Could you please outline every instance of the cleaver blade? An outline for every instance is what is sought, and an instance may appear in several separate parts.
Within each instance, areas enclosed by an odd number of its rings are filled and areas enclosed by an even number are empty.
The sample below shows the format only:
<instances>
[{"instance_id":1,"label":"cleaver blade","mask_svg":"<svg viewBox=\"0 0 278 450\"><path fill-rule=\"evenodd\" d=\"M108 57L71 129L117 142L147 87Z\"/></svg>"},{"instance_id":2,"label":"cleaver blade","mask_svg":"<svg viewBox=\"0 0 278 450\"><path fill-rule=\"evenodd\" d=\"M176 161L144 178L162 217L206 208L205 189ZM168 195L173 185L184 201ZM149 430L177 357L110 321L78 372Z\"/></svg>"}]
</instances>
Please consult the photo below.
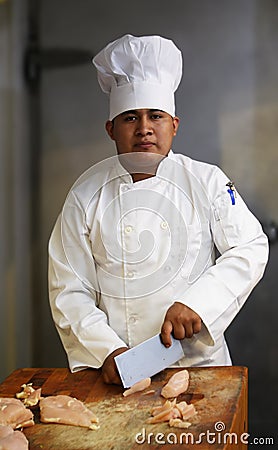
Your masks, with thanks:
<instances>
[{"instance_id":1,"label":"cleaver blade","mask_svg":"<svg viewBox=\"0 0 278 450\"><path fill-rule=\"evenodd\" d=\"M180 341L172 337L172 345L167 349L162 343L159 334L130 349L114 358L117 367L124 387L127 388L144 379L152 376L163 370L176 362L185 356Z\"/></svg>"}]
</instances>

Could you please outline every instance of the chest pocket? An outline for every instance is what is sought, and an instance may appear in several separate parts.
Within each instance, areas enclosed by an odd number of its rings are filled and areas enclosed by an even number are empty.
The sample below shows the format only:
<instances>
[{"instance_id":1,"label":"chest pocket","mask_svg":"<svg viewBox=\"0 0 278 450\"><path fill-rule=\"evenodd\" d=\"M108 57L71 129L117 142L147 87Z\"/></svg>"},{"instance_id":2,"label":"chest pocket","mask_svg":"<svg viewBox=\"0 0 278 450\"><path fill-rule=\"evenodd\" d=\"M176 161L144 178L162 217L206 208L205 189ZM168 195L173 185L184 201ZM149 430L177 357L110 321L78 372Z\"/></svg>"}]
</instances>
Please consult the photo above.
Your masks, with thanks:
<instances>
[{"instance_id":1,"label":"chest pocket","mask_svg":"<svg viewBox=\"0 0 278 450\"><path fill-rule=\"evenodd\" d=\"M237 246L250 241L256 237L258 233L258 221L248 209L246 205L238 193L235 199L235 204L232 204L231 199L227 192L216 199L214 206L214 222L213 226L216 246L221 253L229 248Z\"/></svg>"}]
</instances>

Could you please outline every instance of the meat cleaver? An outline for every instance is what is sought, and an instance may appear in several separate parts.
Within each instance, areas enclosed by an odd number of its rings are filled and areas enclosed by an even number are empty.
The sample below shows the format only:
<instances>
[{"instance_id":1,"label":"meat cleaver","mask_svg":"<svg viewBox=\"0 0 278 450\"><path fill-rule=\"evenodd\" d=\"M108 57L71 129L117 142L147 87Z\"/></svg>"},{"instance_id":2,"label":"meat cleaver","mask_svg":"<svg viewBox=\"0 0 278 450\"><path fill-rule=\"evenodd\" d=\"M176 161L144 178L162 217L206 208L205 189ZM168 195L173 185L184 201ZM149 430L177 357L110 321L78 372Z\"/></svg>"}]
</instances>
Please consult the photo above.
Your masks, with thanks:
<instances>
[{"instance_id":1,"label":"meat cleaver","mask_svg":"<svg viewBox=\"0 0 278 450\"><path fill-rule=\"evenodd\" d=\"M184 353L180 341L172 337L172 345L167 349L162 343L159 334L130 349L114 358L124 387L128 388L137 382L154 375L173 364L180 359L184 357Z\"/></svg>"}]
</instances>

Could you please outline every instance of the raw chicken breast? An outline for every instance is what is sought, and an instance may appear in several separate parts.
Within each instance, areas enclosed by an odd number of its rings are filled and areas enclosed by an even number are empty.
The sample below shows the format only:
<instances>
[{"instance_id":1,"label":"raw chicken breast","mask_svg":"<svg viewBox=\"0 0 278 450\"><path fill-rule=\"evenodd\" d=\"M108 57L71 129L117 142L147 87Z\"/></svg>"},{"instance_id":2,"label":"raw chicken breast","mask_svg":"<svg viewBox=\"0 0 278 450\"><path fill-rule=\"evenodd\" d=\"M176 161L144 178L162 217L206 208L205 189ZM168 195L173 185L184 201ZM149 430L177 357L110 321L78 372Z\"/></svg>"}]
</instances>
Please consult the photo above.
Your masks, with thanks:
<instances>
[{"instance_id":1,"label":"raw chicken breast","mask_svg":"<svg viewBox=\"0 0 278 450\"><path fill-rule=\"evenodd\" d=\"M12 427L8 425L6 426L0 425L0 450L28 450L29 447L27 438L25 436L21 431L14 431Z\"/></svg>"},{"instance_id":2,"label":"raw chicken breast","mask_svg":"<svg viewBox=\"0 0 278 450\"><path fill-rule=\"evenodd\" d=\"M161 395L166 398L171 398L176 397L180 394L184 392L188 389L189 381L189 372L185 369L176 373L171 377L166 385L162 388Z\"/></svg>"},{"instance_id":3,"label":"raw chicken breast","mask_svg":"<svg viewBox=\"0 0 278 450\"><path fill-rule=\"evenodd\" d=\"M172 402L171 403L168 399L162 406L154 407L151 411L153 417L147 419L147 423L150 423L155 424L153 423L167 422L172 419L181 417L181 415L179 411L176 406L176 399Z\"/></svg>"},{"instance_id":4,"label":"raw chicken breast","mask_svg":"<svg viewBox=\"0 0 278 450\"><path fill-rule=\"evenodd\" d=\"M98 423L98 419L93 412L88 409L83 403L75 398L65 395L59 395L55 396L51 396L40 399L40 417L42 422L49 423L57 423L84 427L95 430L99 428L96 424Z\"/></svg>"},{"instance_id":5,"label":"raw chicken breast","mask_svg":"<svg viewBox=\"0 0 278 450\"><path fill-rule=\"evenodd\" d=\"M183 428L188 428L192 425L190 424L192 423L184 421L178 418L173 418L175 419L170 419L169 424L170 427Z\"/></svg>"},{"instance_id":6,"label":"raw chicken breast","mask_svg":"<svg viewBox=\"0 0 278 450\"><path fill-rule=\"evenodd\" d=\"M166 400L164 404L153 408L151 411L152 417L147 419L147 423L154 424L164 422L169 422L169 425L181 428L187 428L191 424L184 421L197 413L193 404L188 405L185 401L177 403L175 398L173 401Z\"/></svg>"},{"instance_id":7,"label":"raw chicken breast","mask_svg":"<svg viewBox=\"0 0 278 450\"><path fill-rule=\"evenodd\" d=\"M0 398L0 425L10 425L13 429L31 426L34 425L33 414L30 410L26 408L20 400L12 398Z\"/></svg>"},{"instance_id":8,"label":"raw chicken breast","mask_svg":"<svg viewBox=\"0 0 278 450\"><path fill-rule=\"evenodd\" d=\"M124 395L125 397L135 393L135 392L142 391L150 386L151 382L151 378L147 378L138 382L133 385L123 393L123 397Z\"/></svg>"},{"instance_id":9,"label":"raw chicken breast","mask_svg":"<svg viewBox=\"0 0 278 450\"><path fill-rule=\"evenodd\" d=\"M36 390L32 387L32 383L28 383L30 384L24 384L20 387L22 387L22 391L16 394L16 398L23 400L24 405L27 406L33 406L37 405L41 397L41 388L40 388Z\"/></svg>"}]
</instances>

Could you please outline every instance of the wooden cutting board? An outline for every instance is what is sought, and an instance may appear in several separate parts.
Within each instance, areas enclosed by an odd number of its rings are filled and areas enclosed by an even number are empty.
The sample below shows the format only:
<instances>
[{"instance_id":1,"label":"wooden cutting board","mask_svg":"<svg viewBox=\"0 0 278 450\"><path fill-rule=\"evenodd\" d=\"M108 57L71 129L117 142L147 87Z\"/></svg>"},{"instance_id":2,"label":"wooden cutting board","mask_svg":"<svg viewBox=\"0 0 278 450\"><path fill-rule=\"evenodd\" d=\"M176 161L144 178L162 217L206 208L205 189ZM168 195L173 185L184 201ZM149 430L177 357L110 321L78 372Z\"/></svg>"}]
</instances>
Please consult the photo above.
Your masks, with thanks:
<instances>
[{"instance_id":1,"label":"wooden cutting board","mask_svg":"<svg viewBox=\"0 0 278 450\"><path fill-rule=\"evenodd\" d=\"M35 416L35 426L23 430L29 441L30 450L106 450L153 449L226 449L246 449L245 438L242 434L247 432L247 369L243 367L212 367L208 368L190 368L190 383L187 393L179 396L178 401L184 400L195 405L198 414L191 420L192 424L190 428L183 430L171 428L165 423L153 425L146 423L151 407L160 404L165 401L160 395L161 388L177 369L168 369L152 378L152 388L156 391L152 394L144 395L137 393L129 397L123 397L123 388L104 384L99 370L90 369L71 374L68 369L41 369L27 368L14 371L0 386L0 397L14 397L23 383L33 383L34 388L42 387L42 396L62 394L73 396L84 402L100 419L100 429L96 431L88 430L83 428L56 424L42 424L39 420L39 407L32 408Z\"/></svg>"}]
</instances>

